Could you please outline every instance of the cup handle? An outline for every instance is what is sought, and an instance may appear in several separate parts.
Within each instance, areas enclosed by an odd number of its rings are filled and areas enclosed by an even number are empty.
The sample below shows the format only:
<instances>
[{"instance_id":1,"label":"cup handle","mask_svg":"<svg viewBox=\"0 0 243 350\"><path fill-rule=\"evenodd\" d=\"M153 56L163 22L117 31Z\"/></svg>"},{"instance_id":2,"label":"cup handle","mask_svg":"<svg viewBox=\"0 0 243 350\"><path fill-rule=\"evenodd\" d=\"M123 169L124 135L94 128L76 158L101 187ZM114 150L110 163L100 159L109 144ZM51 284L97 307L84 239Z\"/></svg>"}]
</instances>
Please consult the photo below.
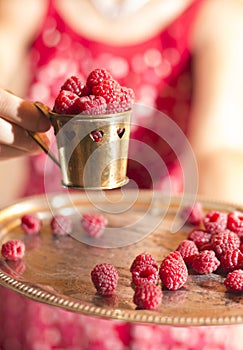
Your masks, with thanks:
<instances>
[{"instance_id":1,"label":"cup handle","mask_svg":"<svg viewBox=\"0 0 243 350\"><path fill-rule=\"evenodd\" d=\"M40 133L30 132L32 131L27 131L29 135L40 147L50 158L59 168L61 168L60 164L58 160L55 155L51 152L48 146L44 140ZM35 102L34 104L40 111L43 114L47 117L49 118L49 108L40 102Z\"/></svg>"}]
</instances>

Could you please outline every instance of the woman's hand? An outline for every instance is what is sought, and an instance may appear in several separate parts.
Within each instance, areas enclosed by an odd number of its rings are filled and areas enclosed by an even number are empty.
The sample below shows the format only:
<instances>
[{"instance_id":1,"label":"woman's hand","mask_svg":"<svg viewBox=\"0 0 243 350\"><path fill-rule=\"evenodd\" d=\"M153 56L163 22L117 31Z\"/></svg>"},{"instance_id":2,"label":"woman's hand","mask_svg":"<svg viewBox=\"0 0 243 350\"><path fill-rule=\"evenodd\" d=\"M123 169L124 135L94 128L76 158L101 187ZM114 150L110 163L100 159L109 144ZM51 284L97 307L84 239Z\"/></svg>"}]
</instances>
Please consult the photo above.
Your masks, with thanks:
<instances>
[{"instance_id":1,"label":"woman's hand","mask_svg":"<svg viewBox=\"0 0 243 350\"><path fill-rule=\"evenodd\" d=\"M28 134L27 130L35 132L45 132L51 127L50 121L37 109L33 103L24 100L0 88L0 159L6 159L25 155L38 153L41 151L40 147L36 144Z\"/></svg>"}]
</instances>

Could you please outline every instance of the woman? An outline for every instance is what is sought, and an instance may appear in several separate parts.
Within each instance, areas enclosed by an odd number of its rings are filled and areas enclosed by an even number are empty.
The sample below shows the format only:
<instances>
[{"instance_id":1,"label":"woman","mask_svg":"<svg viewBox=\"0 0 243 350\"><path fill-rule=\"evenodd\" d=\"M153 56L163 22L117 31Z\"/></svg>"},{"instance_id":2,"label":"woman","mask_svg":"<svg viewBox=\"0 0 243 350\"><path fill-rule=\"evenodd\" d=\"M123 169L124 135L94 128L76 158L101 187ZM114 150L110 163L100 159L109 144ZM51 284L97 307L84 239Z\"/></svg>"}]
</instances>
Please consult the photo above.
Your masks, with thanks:
<instances>
[{"instance_id":1,"label":"woman","mask_svg":"<svg viewBox=\"0 0 243 350\"><path fill-rule=\"evenodd\" d=\"M199 168L199 193L214 198L241 201L242 185L241 174L243 147L242 137L243 125L241 96L243 80L242 4L235 0L164 0L109 2L107 8L102 1L90 1L62 0L56 1L0 0L0 53L1 85L17 94L32 101L40 100L51 107L61 85L66 78L73 74L85 79L89 71L98 67L107 68L120 83L134 89L137 103L145 105L152 110L157 109L167 114L183 131L191 143ZM1 307L1 317L5 325L2 330L2 349L50 349L54 348L77 349L172 349L177 346L183 349L202 349L206 347L218 349L240 349L239 327L207 328L184 328L132 325L103 320L98 320L33 303L1 288L2 297L7 301ZM1 99L4 103L1 111L0 156L4 159L24 154L28 155L38 150L23 130L45 131L50 127L47 121L42 127L39 122L44 120L31 104L1 91ZM148 144L164 159L175 192L182 191L182 180L176 157L170 149L153 134L159 120L154 114L136 120L132 136L143 143ZM15 173L12 167L17 166L18 176L14 178L15 187L8 199L23 195L28 195L45 191L43 177L48 178L43 172L45 157L41 152L36 158L21 157L17 164L11 163L11 174ZM147 176L141 176L141 168L136 159L137 153L135 148L133 162L129 164L128 174L143 188L153 185ZM148 125L151 120L155 121L155 126L151 126L147 134L141 134L138 124ZM162 189L167 178L163 174L156 185ZM33 126L26 113L26 108L30 109L33 120ZM22 329L31 325L27 334ZM24 172L19 176L20 168ZM4 161L5 175L7 169Z\"/></svg>"}]
</instances>

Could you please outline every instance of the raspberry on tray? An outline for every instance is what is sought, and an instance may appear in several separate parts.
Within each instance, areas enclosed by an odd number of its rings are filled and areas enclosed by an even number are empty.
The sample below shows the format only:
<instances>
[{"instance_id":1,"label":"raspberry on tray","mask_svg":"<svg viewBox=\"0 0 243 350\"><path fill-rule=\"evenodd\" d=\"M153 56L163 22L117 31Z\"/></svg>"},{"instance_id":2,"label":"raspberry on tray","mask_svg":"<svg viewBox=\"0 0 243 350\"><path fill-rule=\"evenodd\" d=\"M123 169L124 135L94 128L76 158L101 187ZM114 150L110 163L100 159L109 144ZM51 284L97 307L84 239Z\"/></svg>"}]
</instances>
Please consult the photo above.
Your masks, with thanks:
<instances>
[{"instance_id":1,"label":"raspberry on tray","mask_svg":"<svg viewBox=\"0 0 243 350\"><path fill-rule=\"evenodd\" d=\"M151 254L147 253L142 253L138 255L137 255L133 261L131 265L130 270L131 272L135 269L137 265L151 265L157 269L158 269L158 267L157 263L155 259Z\"/></svg>"},{"instance_id":2,"label":"raspberry on tray","mask_svg":"<svg viewBox=\"0 0 243 350\"><path fill-rule=\"evenodd\" d=\"M195 243L199 250L200 250L206 245L204 244L209 244L211 241L212 234L203 229L199 228L196 228L189 232L187 239L190 240L191 240Z\"/></svg>"},{"instance_id":3,"label":"raspberry on tray","mask_svg":"<svg viewBox=\"0 0 243 350\"><path fill-rule=\"evenodd\" d=\"M72 232L72 222L70 218L70 217L62 215L63 214L55 214L51 220L50 225L53 233L58 236L61 236L69 234Z\"/></svg>"},{"instance_id":4,"label":"raspberry on tray","mask_svg":"<svg viewBox=\"0 0 243 350\"><path fill-rule=\"evenodd\" d=\"M35 214L26 214L22 216L21 221L21 227L25 234L38 234L42 226L42 220Z\"/></svg>"},{"instance_id":5,"label":"raspberry on tray","mask_svg":"<svg viewBox=\"0 0 243 350\"><path fill-rule=\"evenodd\" d=\"M199 225L203 218L203 211L202 204L199 202L197 202L192 205L186 206L182 209L181 214L182 219L186 220L186 223L197 226L198 225Z\"/></svg>"},{"instance_id":6,"label":"raspberry on tray","mask_svg":"<svg viewBox=\"0 0 243 350\"><path fill-rule=\"evenodd\" d=\"M162 283L163 286L170 290L175 290L179 289L186 283L188 276L188 270L186 265L179 251L174 251L165 257L160 266L159 273Z\"/></svg>"},{"instance_id":7,"label":"raspberry on tray","mask_svg":"<svg viewBox=\"0 0 243 350\"><path fill-rule=\"evenodd\" d=\"M230 272L234 270L243 268L243 253L240 251L241 250L236 248L236 249L228 251L225 252L220 259L220 265L221 269L225 272Z\"/></svg>"},{"instance_id":8,"label":"raspberry on tray","mask_svg":"<svg viewBox=\"0 0 243 350\"><path fill-rule=\"evenodd\" d=\"M218 257L222 256L226 251L230 251L240 247L240 239L237 234L227 229L223 231L216 234L212 236L211 244L213 249Z\"/></svg>"},{"instance_id":9,"label":"raspberry on tray","mask_svg":"<svg viewBox=\"0 0 243 350\"><path fill-rule=\"evenodd\" d=\"M214 211L212 210L205 215L203 219L203 223L206 230L211 233L214 234L226 229L227 225L228 215L226 212L218 211Z\"/></svg>"},{"instance_id":10,"label":"raspberry on tray","mask_svg":"<svg viewBox=\"0 0 243 350\"><path fill-rule=\"evenodd\" d=\"M1 249L1 253L3 257L7 260L16 261L23 258L25 254L25 244L21 240L15 239L14 240L10 240L3 244Z\"/></svg>"},{"instance_id":11,"label":"raspberry on tray","mask_svg":"<svg viewBox=\"0 0 243 350\"><path fill-rule=\"evenodd\" d=\"M98 294L105 296L109 296L113 294L116 288L118 281L118 277L119 279L118 273L116 269L112 264L106 263L102 263L96 265L91 272L91 279L95 288L96 288Z\"/></svg>"},{"instance_id":12,"label":"raspberry on tray","mask_svg":"<svg viewBox=\"0 0 243 350\"><path fill-rule=\"evenodd\" d=\"M81 224L83 228L91 237L96 238L100 237L104 232L104 230L108 223L108 221L102 214L94 213L84 213L82 216L81 220Z\"/></svg>"},{"instance_id":13,"label":"raspberry on tray","mask_svg":"<svg viewBox=\"0 0 243 350\"><path fill-rule=\"evenodd\" d=\"M227 228L236 233L240 236L238 237L243 237L243 213L238 211L236 211L229 213L228 216Z\"/></svg>"},{"instance_id":14,"label":"raspberry on tray","mask_svg":"<svg viewBox=\"0 0 243 350\"><path fill-rule=\"evenodd\" d=\"M184 261L185 261L186 265L189 266L191 265L194 258L199 252L199 251L194 241L190 240L183 240L179 245L176 250L180 252Z\"/></svg>"},{"instance_id":15,"label":"raspberry on tray","mask_svg":"<svg viewBox=\"0 0 243 350\"><path fill-rule=\"evenodd\" d=\"M224 284L229 292L243 292L243 270L239 269L228 273L224 282Z\"/></svg>"},{"instance_id":16,"label":"raspberry on tray","mask_svg":"<svg viewBox=\"0 0 243 350\"><path fill-rule=\"evenodd\" d=\"M146 264L139 264L133 269L132 274L132 280L135 286L136 285L140 285L144 283L145 282L157 284L159 276L158 273L158 269L152 265Z\"/></svg>"},{"instance_id":17,"label":"raspberry on tray","mask_svg":"<svg viewBox=\"0 0 243 350\"><path fill-rule=\"evenodd\" d=\"M197 272L200 274L208 274L213 272L217 270L217 269L220 265L220 261L217 258L214 251L210 250L204 250L194 257L193 261L192 262L192 268Z\"/></svg>"}]
</instances>

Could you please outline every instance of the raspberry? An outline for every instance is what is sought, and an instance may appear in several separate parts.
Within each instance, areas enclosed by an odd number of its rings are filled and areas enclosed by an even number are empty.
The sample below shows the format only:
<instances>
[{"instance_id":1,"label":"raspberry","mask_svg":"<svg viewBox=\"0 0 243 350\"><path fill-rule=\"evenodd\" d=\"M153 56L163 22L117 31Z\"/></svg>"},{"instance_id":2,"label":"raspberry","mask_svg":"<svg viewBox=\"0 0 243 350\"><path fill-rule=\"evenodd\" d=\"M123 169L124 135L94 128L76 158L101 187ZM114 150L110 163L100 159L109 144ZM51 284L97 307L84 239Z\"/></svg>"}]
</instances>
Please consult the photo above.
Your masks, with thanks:
<instances>
[{"instance_id":1,"label":"raspberry","mask_svg":"<svg viewBox=\"0 0 243 350\"><path fill-rule=\"evenodd\" d=\"M89 96L90 101L84 101L83 104L83 110L88 114L104 114L106 111L106 101L102 96L98 96L90 95ZM81 103L82 102L82 98L80 98Z\"/></svg>"},{"instance_id":2,"label":"raspberry","mask_svg":"<svg viewBox=\"0 0 243 350\"><path fill-rule=\"evenodd\" d=\"M223 271L226 272L230 272L236 269L243 268L243 253L238 249L233 249L235 250L227 251L222 255L222 256L220 260L220 265Z\"/></svg>"},{"instance_id":3,"label":"raspberry","mask_svg":"<svg viewBox=\"0 0 243 350\"><path fill-rule=\"evenodd\" d=\"M207 244L210 243L212 235L208 232L206 230L200 229L193 229L188 235L188 239L194 241L194 242L197 246L200 251L206 243Z\"/></svg>"},{"instance_id":4,"label":"raspberry","mask_svg":"<svg viewBox=\"0 0 243 350\"><path fill-rule=\"evenodd\" d=\"M212 242L211 241L209 242L204 244L200 247L200 251L209 250L213 250Z\"/></svg>"},{"instance_id":5,"label":"raspberry","mask_svg":"<svg viewBox=\"0 0 243 350\"><path fill-rule=\"evenodd\" d=\"M203 211L201 203L198 202L193 205L189 206L187 206L181 210L181 215L182 219L184 219L188 224L195 225L195 226L200 224L200 223L203 218Z\"/></svg>"},{"instance_id":6,"label":"raspberry","mask_svg":"<svg viewBox=\"0 0 243 350\"><path fill-rule=\"evenodd\" d=\"M238 237L243 237L243 213L236 211L235 211L228 214L227 228L236 233L240 236Z\"/></svg>"},{"instance_id":7,"label":"raspberry","mask_svg":"<svg viewBox=\"0 0 243 350\"><path fill-rule=\"evenodd\" d=\"M77 106L75 106L75 102L78 97L75 93L71 92L72 91L61 90L56 98L53 109L54 112L60 114L76 114L80 112L77 110Z\"/></svg>"},{"instance_id":8,"label":"raspberry","mask_svg":"<svg viewBox=\"0 0 243 350\"><path fill-rule=\"evenodd\" d=\"M130 88L125 87L121 87L121 91L120 100L121 111L126 111L132 108L132 103L133 105L135 97L134 95L134 91Z\"/></svg>"},{"instance_id":9,"label":"raspberry","mask_svg":"<svg viewBox=\"0 0 243 350\"><path fill-rule=\"evenodd\" d=\"M42 226L42 222L40 218L35 214L25 214L27 215L23 215L21 219L21 227L25 234L38 234Z\"/></svg>"},{"instance_id":10,"label":"raspberry","mask_svg":"<svg viewBox=\"0 0 243 350\"><path fill-rule=\"evenodd\" d=\"M212 250L204 250L194 257L193 261L192 262L192 268L197 272L200 274L208 274L213 272L219 267L220 263L220 262L217 258L214 251Z\"/></svg>"},{"instance_id":11,"label":"raspberry","mask_svg":"<svg viewBox=\"0 0 243 350\"><path fill-rule=\"evenodd\" d=\"M71 77L67 79L61 87L61 90L64 90L69 91L79 96L82 96L87 93L87 88L83 82L77 77L75 76L71 76Z\"/></svg>"},{"instance_id":12,"label":"raspberry","mask_svg":"<svg viewBox=\"0 0 243 350\"><path fill-rule=\"evenodd\" d=\"M241 243L239 248L242 253L243 251L243 243Z\"/></svg>"},{"instance_id":13,"label":"raspberry","mask_svg":"<svg viewBox=\"0 0 243 350\"><path fill-rule=\"evenodd\" d=\"M102 96L105 100L107 104L107 113L112 113L121 112L122 110L121 103L121 99L122 93L120 85L115 80L109 79L111 80L105 80L103 81L99 84L93 87L92 91L95 96Z\"/></svg>"},{"instance_id":14,"label":"raspberry","mask_svg":"<svg viewBox=\"0 0 243 350\"><path fill-rule=\"evenodd\" d=\"M239 269L228 273L228 274L225 279L224 284L229 292L243 292L243 270Z\"/></svg>"},{"instance_id":15,"label":"raspberry","mask_svg":"<svg viewBox=\"0 0 243 350\"><path fill-rule=\"evenodd\" d=\"M156 310L160 306L163 296L163 295L162 291L160 287L150 283L144 283L144 284L137 286L136 286L133 298L133 301L137 307L139 309Z\"/></svg>"},{"instance_id":16,"label":"raspberry","mask_svg":"<svg viewBox=\"0 0 243 350\"><path fill-rule=\"evenodd\" d=\"M158 269L155 267L151 265L143 264L139 264L133 269L132 274L132 280L135 285L139 285L145 282L147 282L157 284L158 280Z\"/></svg>"},{"instance_id":17,"label":"raspberry","mask_svg":"<svg viewBox=\"0 0 243 350\"><path fill-rule=\"evenodd\" d=\"M116 288L118 281L118 273L115 267L111 264L106 263L102 263L95 266L93 270L91 272L91 278L94 285L99 295L107 296L112 295Z\"/></svg>"},{"instance_id":18,"label":"raspberry","mask_svg":"<svg viewBox=\"0 0 243 350\"><path fill-rule=\"evenodd\" d=\"M160 266L159 273L159 275L163 284L167 289L172 290L176 290L180 288L184 285L187 280L188 275L188 271L185 263L179 251L175 251L171 253L162 261L162 262Z\"/></svg>"},{"instance_id":19,"label":"raspberry","mask_svg":"<svg viewBox=\"0 0 243 350\"><path fill-rule=\"evenodd\" d=\"M63 236L64 235L70 234L72 231L72 222L70 218L70 217L59 214L56 214L51 220L50 224L52 231L55 235Z\"/></svg>"},{"instance_id":20,"label":"raspberry","mask_svg":"<svg viewBox=\"0 0 243 350\"><path fill-rule=\"evenodd\" d=\"M240 239L237 234L229 230L225 230L212 236L212 241L211 239L212 247L218 257L222 256L225 252L233 250L240 247Z\"/></svg>"},{"instance_id":21,"label":"raspberry","mask_svg":"<svg viewBox=\"0 0 243 350\"><path fill-rule=\"evenodd\" d=\"M204 226L207 231L213 234L223 230L226 229L227 224L228 214L224 212L214 211L210 211L204 216L203 221Z\"/></svg>"},{"instance_id":22,"label":"raspberry","mask_svg":"<svg viewBox=\"0 0 243 350\"><path fill-rule=\"evenodd\" d=\"M1 249L1 253L4 258L8 260L17 261L18 259L22 259L25 253L25 243L17 239L14 240L10 240L3 244Z\"/></svg>"},{"instance_id":23,"label":"raspberry","mask_svg":"<svg viewBox=\"0 0 243 350\"><path fill-rule=\"evenodd\" d=\"M137 265L151 265L157 269L158 269L158 266L156 261L152 255L148 253L140 253L142 254L137 255L135 259L133 261L131 265L130 270L131 272L135 269Z\"/></svg>"},{"instance_id":24,"label":"raspberry","mask_svg":"<svg viewBox=\"0 0 243 350\"><path fill-rule=\"evenodd\" d=\"M97 214L91 213L92 214L86 213L85 212L82 216L81 223L82 226L88 234L92 237L96 238L100 237L103 233L105 228L108 223L107 219L102 215L101 214Z\"/></svg>"},{"instance_id":25,"label":"raspberry","mask_svg":"<svg viewBox=\"0 0 243 350\"><path fill-rule=\"evenodd\" d=\"M74 104L74 108L79 112L76 113L81 113L89 115L93 115L104 114L106 111L106 102L104 98L100 96L88 95L90 96L84 96L79 98L75 100Z\"/></svg>"},{"instance_id":26,"label":"raspberry","mask_svg":"<svg viewBox=\"0 0 243 350\"><path fill-rule=\"evenodd\" d=\"M118 128L117 130L117 134L121 139L122 137L123 136L125 132L125 128Z\"/></svg>"},{"instance_id":27,"label":"raspberry","mask_svg":"<svg viewBox=\"0 0 243 350\"><path fill-rule=\"evenodd\" d=\"M181 255L187 266L190 266L194 257L199 253L198 249L195 243L191 240L183 240L179 245L176 250L180 252Z\"/></svg>"},{"instance_id":28,"label":"raspberry","mask_svg":"<svg viewBox=\"0 0 243 350\"><path fill-rule=\"evenodd\" d=\"M96 142L100 142L102 140L103 136L103 131L99 131L101 130L97 131L92 131L90 134L91 139Z\"/></svg>"},{"instance_id":29,"label":"raspberry","mask_svg":"<svg viewBox=\"0 0 243 350\"><path fill-rule=\"evenodd\" d=\"M94 70L89 73L86 83L87 86L92 90L93 87L101 83L102 81L112 79L112 77L110 73L106 70L104 69L100 69L98 68Z\"/></svg>"}]
</instances>

